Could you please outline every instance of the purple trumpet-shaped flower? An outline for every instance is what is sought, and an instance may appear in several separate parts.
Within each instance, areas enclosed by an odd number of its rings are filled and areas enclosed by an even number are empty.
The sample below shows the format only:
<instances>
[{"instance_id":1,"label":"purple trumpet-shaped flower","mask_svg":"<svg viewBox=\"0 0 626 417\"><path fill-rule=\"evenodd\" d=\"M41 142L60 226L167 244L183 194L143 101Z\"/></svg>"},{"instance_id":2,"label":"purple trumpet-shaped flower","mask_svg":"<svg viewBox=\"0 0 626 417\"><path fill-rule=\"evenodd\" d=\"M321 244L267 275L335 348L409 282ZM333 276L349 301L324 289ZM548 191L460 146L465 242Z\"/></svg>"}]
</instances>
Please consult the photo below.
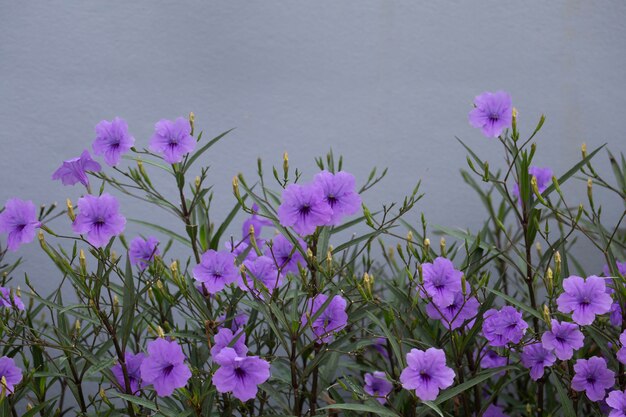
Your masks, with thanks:
<instances>
[{"instance_id":1,"label":"purple trumpet-shaped flower","mask_svg":"<svg viewBox=\"0 0 626 417\"><path fill-rule=\"evenodd\" d=\"M169 396L178 388L184 387L192 374L189 368L184 362L186 358L180 346L174 341L170 341L160 338L150 342L147 346L148 355L143 361L141 365L141 378L146 385L152 384L158 396L164 397Z\"/></svg>"},{"instance_id":2,"label":"purple trumpet-shaped flower","mask_svg":"<svg viewBox=\"0 0 626 417\"><path fill-rule=\"evenodd\" d=\"M91 195L86 195L78 200L77 206L79 212L74 221L72 227L75 232L80 234L87 235L87 241L95 247L102 247L107 245L112 237L119 235L123 232L126 222L125 217L119 213L119 204L116 198L109 194L105 193L98 197Z\"/></svg>"},{"instance_id":3,"label":"purple trumpet-shaped flower","mask_svg":"<svg viewBox=\"0 0 626 417\"><path fill-rule=\"evenodd\" d=\"M402 372L400 376L400 381L405 389L410 390L414 390L418 398L423 401L431 401L436 399L439 393L440 389L444 389L452 385L455 375L454 371L447 366L445 354L443 350L434 348L430 348L425 351L413 349L406 355L407 367Z\"/></svg>"},{"instance_id":4,"label":"purple trumpet-shaped flower","mask_svg":"<svg viewBox=\"0 0 626 417\"><path fill-rule=\"evenodd\" d=\"M612 388L615 382L615 373L607 368L606 361L600 357L595 356L588 359L578 359L574 367L575 374L572 380L571 388L577 391L585 391L588 398L592 401L599 401L603 400L606 394L606 390Z\"/></svg>"},{"instance_id":5,"label":"purple trumpet-shaped flower","mask_svg":"<svg viewBox=\"0 0 626 417\"><path fill-rule=\"evenodd\" d=\"M234 333L230 329L224 328L220 328L214 339L214 344L211 350L211 355L214 357L218 355L223 348L230 347L234 349L238 356L245 356L249 350L245 344L245 338L246 336L243 330ZM237 339L232 346L229 346L236 337Z\"/></svg>"},{"instance_id":6,"label":"purple trumpet-shaped flower","mask_svg":"<svg viewBox=\"0 0 626 417\"><path fill-rule=\"evenodd\" d=\"M0 287L0 306L8 308L16 308L19 310L24 310L25 306L19 296L11 291L10 289L4 287Z\"/></svg>"},{"instance_id":7,"label":"purple trumpet-shaped flower","mask_svg":"<svg viewBox=\"0 0 626 417\"><path fill-rule=\"evenodd\" d=\"M380 404L385 404L387 400L386 397L391 391L394 385L387 379L385 372L377 371L372 373L366 373L364 376L365 385L364 386L364 391L368 394L375 397Z\"/></svg>"},{"instance_id":8,"label":"purple trumpet-shaped flower","mask_svg":"<svg viewBox=\"0 0 626 417\"><path fill-rule=\"evenodd\" d=\"M224 289L226 285L237 281L241 279L238 268L235 265L235 257L231 252L210 250L202 254L201 263L197 265L193 268L193 275L195 279L203 284L206 289L210 294L214 294Z\"/></svg>"},{"instance_id":9,"label":"purple trumpet-shaped flower","mask_svg":"<svg viewBox=\"0 0 626 417\"><path fill-rule=\"evenodd\" d=\"M270 295L272 294L275 289L282 285L283 279L282 274L279 273L274 260L266 256L260 256L252 260L248 260L243 263L246 269L246 283L242 283L241 288L246 291L250 288L254 290L257 294L262 294L260 291L255 289L255 280L261 282L267 289Z\"/></svg>"},{"instance_id":10,"label":"purple trumpet-shaped flower","mask_svg":"<svg viewBox=\"0 0 626 417\"><path fill-rule=\"evenodd\" d=\"M511 98L509 94L503 91L499 91L494 93L487 92L475 97L474 103L475 107L469 114L469 121L470 125L476 128L481 128L483 134L487 137L498 137L504 129L511 126L513 110Z\"/></svg>"},{"instance_id":11,"label":"purple trumpet-shaped flower","mask_svg":"<svg viewBox=\"0 0 626 417\"><path fill-rule=\"evenodd\" d=\"M8 200L2 213L0 213L0 233L8 233L7 244L9 250L14 251L18 249L23 244L29 243L35 238L36 230L42 224L38 221L36 208L32 201L25 201L17 198L13 198Z\"/></svg>"},{"instance_id":12,"label":"purple trumpet-shaped flower","mask_svg":"<svg viewBox=\"0 0 626 417\"><path fill-rule=\"evenodd\" d=\"M488 350L481 360L480 363L481 368L487 369L490 368L496 368L501 367L506 365L508 361L506 357L501 356L496 352L492 350Z\"/></svg>"},{"instance_id":13,"label":"purple trumpet-shaped flower","mask_svg":"<svg viewBox=\"0 0 626 417\"><path fill-rule=\"evenodd\" d=\"M482 330L485 337L489 342L490 345L495 347L504 346L510 343L519 343L528 328L528 324L523 319L521 314L514 308L510 306L505 306L499 310L491 309L485 312Z\"/></svg>"},{"instance_id":14,"label":"purple trumpet-shaped flower","mask_svg":"<svg viewBox=\"0 0 626 417\"><path fill-rule=\"evenodd\" d=\"M239 357L234 349L226 347L222 349L220 353L213 358L220 366L213 376L213 382L218 392L223 393L232 392L234 396L242 401L246 401L256 397L258 390L258 386L269 379L270 375L270 363L256 356Z\"/></svg>"},{"instance_id":15,"label":"purple trumpet-shaped flower","mask_svg":"<svg viewBox=\"0 0 626 417\"><path fill-rule=\"evenodd\" d=\"M123 370L121 364L117 364L112 367L111 370L123 391L129 394L139 395L139 391L141 380L141 366L145 357L144 353L131 354L133 353L126 352L124 356L125 358L125 362L130 388L130 392L126 392L126 387Z\"/></svg>"},{"instance_id":16,"label":"purple trumpet-shaped flower","mask_svg":"<svg viewBox=\"0 0 626 417\"><path fill-rule=\"evenodd\" d=\"M298 273L298 264L305 266L305 262L301 250L306 251L307 247L305 242L301 239L297 237L297 244L300 249L299 249L288 239L282 235L277 235L271 239L272 243L270 248L269 244L265 251L265 255L273 259L280 270L281 268L283 273Z\"/></svg>"},{"instance_id":17,"label":"purple trumpet-shaped flower","mask_svg":"<svg viewBox=\"0 0 626 417\"><path fill-rule=\"evenodd\" d=\"M166 162L172 164L181 162L184 156L195 149L196 141L191 135L191 126L188 120L180 117L173 121L163 119L155 124L155 132L150 141L149 149L155 152L161 154Z\"/></svg>"},{"instance_id":18,"label":"purple trumpet-shaped flower","mask_svg":"<svg viewBox=\"0 0 626 417\"><path fill-rule=\"evenodd\" d=\"M437 307L434 302L430 303L426 305L426 312L430 318L440 320L443 326L452 330L456 329L462 326L467 320L472 320L467 324L472 327L473 321L472 319L476 317L480 305L478 301L475 297L470 297L466 299L461 292L456 292L453 303L445 307Z\"/></svg>"},{"instance_id":19,"label":"purple trumpet-shaped flower","mask_svg":"<svg viewBox=\"0 0 626 417\"><path fill-rule=\"evenodd\" d=\"M89 150L84 150L82 154L78 157L67 160L52 174L52 180L61 180L63 185L73 185L79 182L87 187L89 184L89 180L86 173L88 171L97 172L101 171L101 165L92 159L88 151Z\"/></svg>"},{"instance_id":20,"label":"purple trumpet-shaped flower","mask_svg":"<svg viewBox=\"0 0 626 417\"><path fill-rule=\"evenodd\" d=\"M243 222L242 229L242 236L244 241L248 241L250 233L250 227L252 226L254 230L255 238L259 237L264 226L272 226L273 224L271 220L261 217L257 214L258 210L258 206L255 204L253 204L252 209L252 215L247 219Z\"/></svg>"},{"instance_id":21,"label":"purple trumpet-shaped flower","mask_svg":"<svg viewBox=\"0 0 626 417\"><path fill-rule=\"evenodd\" d=\"M111 166L116 166L119 162L122 154L128 152L134 144L135 140L128 132L128 126L125 120L117 117L110 122L105 120L98 123L95 128L96 134L96 138L93 144L93 150L95 155L103 155L106 163Z\"/></svg>"},{"instance_id":22,"label":"purple trumpet-shaped flower","mask_svg":"<svg viewBox=\"0 0 626 417\"><path fill-rule=\"evenodd\" d=\"M461 292L462 287L461 279L463 275L461 271L455 269L453 263L449 260L442 257L438 257L431 263L422 263L423 279L423 284L424 292L430 297L437 307L446 307L454 303L456 294Z\"/></svg>"},{"instance_id":23,"label":"purple trumpet-shaped flower","mask_svg":"<svg viewBox=\"0 0 626 417\"><path fill-rule=\"evenodd\" d=\"M332 214L328 224L332 225L336 225L340 224L343 217L347 215L352 215L358 212L361 208L361 199L355 188L355 179L353 175L344 171L340 171L334 174L327 171L323 171L315 175L314 181L322 190L324 201L332 208Z\"/></svg>"},{"instance_id":24,"label":"purple trumpet-shaped flower","mask_svg":"<svg viewBox=\"0 0 626 417\"><path fill-rule=\"evenodd\" d=\"M22 378L22 370L15 365L14 359L4 356L0 358L0 380L4 379L5 383L4 387L0 381L0 390L6 389L7 396L13 394L15 386L21 382Z\"/></svg>"},{"instance_id":25,"label":"purple trumpet-shaped flower","mask_svg":"<svg viewBox=\"0 0 626 417\"><path fill-rule=\"evenodd\" d=\"M606 400L607 405L612 409L607 417L626 417L626 391L615 390L610 392Z\"/></svg>"},{"instance_id":26,"label":"purple trumpet-shaped flower","mask_svg":"<svg viewBox=\"0 0 626 417\"><path fill-rule=\"evenodd\" d=\"M539 343L534 343L524 347L521 356L521 361L524 366L530 369L530 377L535 381L541 378L544 374L544 367L551 367L554 363L556 359L555 354L546 349Z\"/></svg>"},{"instance_id":27,"label":"purple trumpet-shaped flower","mask_svg":"<svg viewBox=\"0 0 626 417\"><path fill-rule=\"evenodd\" d=\"M617 356L618 361L622 363L622 364L626 364L626 331L622 332L619 338L620 343L622 346L618 351L616 356Z\"/></svg>"},{"instance_id":28,"label":"purple trumpet-shaped flower","mask_svg":"<svg viewBox=\"0 0 626 417\"><path fill-rule=\"evenodd\" d=\"M145 269L154 259L155 256L159 255L158 245L159 243L156 237L149 237L145 240L140 237L136 237L131 242L129 249L129 255L131 263L138 265L141 270Z\"/></svg>"},{"instance_id":29,"label":"purple trumpet-shaped flower","mask_svg":"<svg viewBox=\"0 0 626 417\"><path fill-rule=\"evenodd\" d=\"M282 197L282 202L278 209L278 215L281 225L287 227L291 227L299 234L305 236L314 233L317 227L328 224L333 214L333 210L325 200L322 188L318 185L314 183L306 185L292 184L283 190Z\"/></svg>"},{"instance_id":30,"label":"purple trumpet-shaped flower","mask_svg":"<svg viewBox=\"0 0 626 417\"><path fill-rule=\"evenodd\" d=\"M557 358L561 360L568 360L572 358L574 351L580 349L584 344L584 336L577 325L566 322L561 323L553 319L551 322L551 330L547 331L543 334L541 339L543 347L549 350L553 350Z\"/></svg>"},{"instance_id":31,"label":"purple trumpet-shaped flower","mask_svg":"<svg viewBox=\"0 0 626 417\"><path fill-rule=\"evenodd\" d=\"M611 295L607 294L604 279L596 276L591 276L586 279L576 276L571 276L563 281L564 292L557 299L558 310L564 313L568 313L572 312L572 319L580 325L589 325L593 323L596 315L609 313L612 303Z\"/></svg>"},{"instance_id":32,"label":"purple trumpet-shaped flower","mask_svg":"<svg viewBox=\"0 0 626 417\"><path fill-rule=\"evenodd\" d=\"M309 302L305 311L301 318L301 324L304 326L308 324L312 327L314 333L321 342L327 343L333 340L333 333L338 332L346 326L348 317L346 310L347 303L345 299L338 295L334 296L321 313L311 323L310 321L323 306L329 298L323 294L318 294L313 300Z\"/></svg>"}]
</instances>

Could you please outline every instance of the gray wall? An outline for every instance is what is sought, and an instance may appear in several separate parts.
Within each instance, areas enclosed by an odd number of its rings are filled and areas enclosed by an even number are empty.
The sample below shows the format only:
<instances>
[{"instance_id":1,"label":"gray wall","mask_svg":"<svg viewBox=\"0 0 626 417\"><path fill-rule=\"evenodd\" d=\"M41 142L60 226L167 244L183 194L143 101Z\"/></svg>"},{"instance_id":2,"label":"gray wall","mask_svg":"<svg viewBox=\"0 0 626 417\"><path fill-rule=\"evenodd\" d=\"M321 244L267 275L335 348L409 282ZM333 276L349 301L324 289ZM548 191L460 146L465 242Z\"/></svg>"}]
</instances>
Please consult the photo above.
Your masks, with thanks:
<instances>
[{"instance_id":1,"label":"gray wall","mask_svg":"<svg viewBox=\"0 0 626 417\"><path fill-rule=\"evenodd\" d=\"M196 112L198 127L211 136L234 126L238 129L207 158L218 195L215 212L222 215L233 204L229 180L238 172L254 173L256 157L279 165L282 151L289 151L292 164L313 173L313 157L329 150L346 155L346 168L363 181L371 166L391 167L385 184L364 198L370 206L402 198L421 177L427 194L412 219L424 210L430 222L462 227L477 227L483 217L479 202L458 176L458 167L465 165L465 153L453 136L462 137L497 167L501 149L466 123L473 96L485 90L509 90L520 113L520 126L528 132L543 112L549 117L539 140L538 165L550 165L560 174L577 159L582 141L592 147L608 141L615 151L624 151L626 84L626 3L619 1L596 3L579 1L517 2L316 1L312 2L264 1L180 2L146 1L18 2L0 0L0 165L3 179L0 202L14 195L41 203L79 198L81 188L64 187L48 178L61 162L91 146L96 122L119 115L127 119L138 144L147 144L155 121ZM26 268L36 281L53 287L59 279L34 243L18 252L29 259ZM131 200L122 200L127 217L142 217L164 222L167 218ZM574 185L573 205L584 199L584 182ZM623 206L613 199L606 210L620 211ZM602 264L597 258L587 258L590 267Z\"/></svg>"}]
</instances>

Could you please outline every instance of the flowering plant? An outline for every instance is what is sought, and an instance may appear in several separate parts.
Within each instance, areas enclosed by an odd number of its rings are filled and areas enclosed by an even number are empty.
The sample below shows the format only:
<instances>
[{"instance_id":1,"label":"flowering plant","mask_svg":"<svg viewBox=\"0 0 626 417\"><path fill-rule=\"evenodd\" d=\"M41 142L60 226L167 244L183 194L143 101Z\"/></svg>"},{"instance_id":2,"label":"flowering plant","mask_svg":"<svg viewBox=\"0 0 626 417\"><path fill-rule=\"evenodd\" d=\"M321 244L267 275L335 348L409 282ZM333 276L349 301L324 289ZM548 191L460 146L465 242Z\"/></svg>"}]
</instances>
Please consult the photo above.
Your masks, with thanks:
<instances>
[{"instance_id":1,"label":"flowering plant","mask_svg":"<svg viewBox=\"0 0 626 417\"><path fill-rule=\"evenodd\" d=\"M217 197L206 183L208 169L195 167L229 131L207 141L195 129L194 117L159 121L146 148L129 133L128 123L119 118L97 124L93 152L104 164L94 161L88 150L62 163L51 179L85 189L85 194L62 211L12 197L0 214L0 231L6 235L0 292L3 320L0 329L0 413L4 416L303 416L326 415L438 416L591 415L626 415L626 335L625 314L626 234L621 226L626 213L602 210L593 190L599 188L622 205L626 197L626 160L608 153L615 183L600 175L591 162L601 149L587 152L564 174L533 165L543 115L532 134L523 140L509 94L498 91L477 96L468 121L503 149L504 163L495 170L466 144L469 170L461 170L464 181L476 191L487 211L484 226L475 231L428 225L424 216L416 222L410 211L422 200L419 182L401 204L384 204L371 210L367 192L385 177L374 169L366 180L355 178L332 153L315 161L321 172L310 178L291 168L287 155L269 178L259 159L257 180L250 181L240 174L233 178L233 209L216 225L210 203ZM17 287L15 251L36 238L58 272L60 286L50 294L41 294L36 281L25 277L26 292ZM177 221L168 226L127 217L120 196L128 196L167 211ZM603 271L589 271L573 255L579 241L607 263ZM561 190L564 183L576 177L586 180L587 203L574 205ZM129 237L124 233L129 221L145 227L149 234ZM168 178L176 185L176 199L170 198L162 188ZM225 232L241 221L242 235L227 236ZM442 235L439 246L430 245L434 234ZM175 247L185 256L171 255Z\"/></svg>"}]
</instances>

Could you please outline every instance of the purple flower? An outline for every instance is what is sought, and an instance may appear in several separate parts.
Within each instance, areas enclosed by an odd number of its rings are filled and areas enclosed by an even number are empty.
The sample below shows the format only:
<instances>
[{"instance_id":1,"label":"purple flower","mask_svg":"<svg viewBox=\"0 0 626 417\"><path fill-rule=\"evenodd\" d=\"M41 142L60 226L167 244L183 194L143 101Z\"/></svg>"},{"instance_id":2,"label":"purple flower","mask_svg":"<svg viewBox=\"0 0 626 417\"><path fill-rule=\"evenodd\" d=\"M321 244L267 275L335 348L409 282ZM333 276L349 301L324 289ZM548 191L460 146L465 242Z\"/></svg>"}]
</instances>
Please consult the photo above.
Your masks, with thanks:
<instances>
[{"instance_id":1,"label":"purple flower","mask_svg":"<svg viewBox=\"0 0 626 417\"><path fill-rule=\"evenodd\" d=\"M586 279L576 276L571 276L563 281L564 292L557 298L558 311L565 313L573 312L572 319L577 323L581 325L588 325L594 322L596 314L603 314L609 312L612 304L612 299L606 292L606 288L604 279L596 276L591 276Z\"/></svg>"},{"instance_id":2,"label":"purple flower","mask_svg":"<svg viewBox=\"0 0 626 417\"><path fill-rule=\"evenodd\" d=\"M249 240L250 230L251 225L254 229L254 233L256 238L260 236L263 226L271 226L274 224L268 219L264 218L257 215L258 210L258 206L255 204L253 204L252 209L252 215L247 219L243 222L242 231L243 240L245 241Z\"/></svg>"},{"instance_id":3,"label":"purple flower","mask_svg":"<svg viewBox=\"0 0 626 417\"><path fill-rule=\"evenodd\" d=\"M400 381L404 389L410 390L414 390L418 398L423 401L431 401L436 399L439 393L440 389L444 389L452 385L455 375L454 371L446 366L446 358L443 350L434 348L430 348L425 351L413 349L406 355L407 367L402 372L400 376Z\"/></svg>"},{"instance_id":4,"label":"purple flower","mask_svg":"<svg viewBox=\"0 0 626 417\"><path fill-rule=\"evenodd\" d=\"M77 204L79 212L74 221L72 227L74 232L87 235L87 241L95 247L102 247L108 244L111 238L122 233L126 223L125 217L119 213L119 204L116 198L109 194L105 193L98 197L89 194L79 199Z\"/></svg>"},{"instance_id":5,"label":"purple flower","mask_svg":"<svg viewBox=\"0 0 626 417\"><path fill-rule=\"evenodd\" d=\"M213 359L221 366L213 376L213 382L218 392L223 393L232 392L234 396L242 401L246 401L256 397L258 390L258 385L268 380L270 376L270 364L266 361L256 356L239 357L234 349L226 347Z\"/></svg>"},{"instance_id":6,"label":"purple flower","mask_svg":"<svg viewBox=\"0 0 626 417\"><path fill-rule=\"evenodd\" d=\"M329 298L323 294L318 294L313 300L309 302L305 311L301 318L301 322L303 326L310 324L314 333L321 342L326 343L330 342L333 338L332 334L341 330L346 326L348 317L346 310L347 303L345 299L338 295L334 296L322 312L310 323L310 319L313 318Z\"/></svg>"},{"instance_id":7,"label":"purple flower","mask_svg":"<svg viewBox=\"0 0 626 417\"><path fill-rule=\"evenodd\" d=\"M495 93L487 92L475 97L474 103L475 107L469 114L469 122L471 126L482 129L482 133L487 137L498 137L504 129L512 125L512 103L510 95L502 90Z\"/></svg>"},{"instance_id":8,"label":"purple flower","mask_svg":"<svg viewBox=\"0 0 626 417\"><path fill-rule=\"evenodd\" d=\"M278 235L272 238L272 242L271 247L266 248L265 255L273 259L278 267L284 273L298 273L298 263L304 266L305 262L303 257L301 251L306 251L306 243L301 239L297 237L297 242L299 249L288 239L282 235Z\"/></svg>"},{"instance_id":9,"label":"purple flower","mask_svg":"<svg viewBox=\"0 0 626 417\"><path fill-rule=\"evenodd\" d=\"M230 329L224 328L220 328L218 332L214 337L214 345L211 349L211 355L214 357L218 355L221 350L227 347L230 347L234 349L238 356L245 356L249 350L245 344L245 333L241 331L234 333ZM235 338L236 336L237 340L231 346L231 343Z\"/></svg>"},{"instance_id":10,"label":"purple flower","mask_svg":"<svg viewBox=\"0 0 626 417\"><path fill-rule=\"evenodd\" d=\"M101 165L92 159L87 149L78 157L67 160L52 174L52 180L56 180L60 179L63 185L73 185L79 182L85 186L89 186L89 180L86 174L86 171L90 171L97 172L101 171Z\"/></svg>"},{"instance_id":11,"label":"purple flower","mask_svg":"<svg viewBox=\"0 0 626 417\"><path fill-rule=\"evenodd\" d=\"M483 314L485 319L483 323L482 330L490 345L495 347L504 346L509 343L519 343L528 328L528 324L523 320L522 315L514 308L510 306L504 306L501 310L490 309Z\"/></svg>"},{"instance_id":12,"label":"purple flower","mask_svg":"<svg viewBox=\"0 0 626 417\"><path fill-rule=\"evenodd\" d=\"M237 332L245 327L247 323L249 318L247 314L243 312L239 312L232 316L228 317L224 314L218 317L217 321L223 324L229 319L231 320L231 324L230 328L233 332Z\"/></svg>"},{"instance_id":13,"label":"purple flower","mask_svg":"<svg viewBox=\"0 0 626 417\"><path fill-rule=\"evenodd\" d=\"M139 390L141 379L141 366L145 357L143 353L132 354L127 351L124 356L125 358L125 363L131 391L126 393L139 395ZM126 391L124 376L121 364L119 363L110 368L118 383L124 392Z\"/></svg>"},{"instance_id":14,"label":"purple flower","mask_svg":"<svg viewBox=\"0 0 626 417\"><path fill-rule=\"evenodd\" d=\"M158 240L154 237L149 237L145 240L140 237L136 237L131 242L129 249L129 255L131 263L138 265L141 270L145 269L154 258L154 257L160 253L158 249Z\"/></svg>"},{"instance_id":15,"label":"purple flower","mask_svg":"<svg viewBox=\"0 0 626 417\"><path fill-rule=\"evenodd\" d=\"M152 151L163 155L163 159L168 163L172 164L181 162L184 156L195 149L196 141L191 135L191 127L189 121L179 116L175 121L172 121L163 119L155 124L155 132L150 141L149 147Z\"/></svg>"},{"instance_id":16,"label":"purple flower","mask_svg":"<svg viewBox=\"0 0 626 417\"><path fill-rule=\"evenodd\" d=\"M340 224L343 217L357 213L361 208L361 199L355 188L355 179L353 175L344 171L340 171L334 174L325 170L315 175L314 183L321 187L324 201L332 208L332 214L328 224L332 225L336 225Z\"/></svg>"},{"instance_id":17,"label":"purple flower","mask_svg":"<svg viewBox=\"0 0 626 417\"><path fill-rule=\"evenodd\" d=\"M176 388L184 387L191 376L191 371L184 362L186 358L180 346L174 341L170 341L160 338L150 342L147 346L148 355L143 361L140 368L142 378L144 383L153 385L157 395L163 397L170 396Z\"/></svg>"},{"instance_id":18,"label":"purple flower","mask_svg":"<svg viewBox=\"0 0 626 417\"><path fill-rule=\"evenodd\" d=\"M537 182L537 187L540 194L545 191L552 182L553 171L549 168L542 168L535 166L531 166L529 169L529 175L536 178ZM519 197L519 185L515 184L512 191L513 195Z\"/></svg>"},{"instance_id":19,"label":"purple flower","mask_svg":"<svg viewBox=\"0 0 626 417\"><path fill-rule=\"evenodd\" d=\"M96 138L93 144L93 150L95 155L103 155L106 163L111 166L116 166L119 162L122 154L131 149L134 144L135 140L128 132L128 126L125 120L117 117L110 122L105 120L98 123L95 128L96 134Z\"/></svg>"},{"instance_id":20,"label":"purple flower","mask_svg":"<svg viewBox=\"0 0 626 417\"><path fill-rule=\"evenodd\" d=\"M626 276L626 262L624 262L616 261L616 268L621 276ZM611 275L610 269L609 269L608 265L604 265L603 268L603 272L606 277L610 277Z\"/></svg>"},{"instance_id":21,"label":"purple flower","mask_svg":"<svg viewBox=\"0 0 626 417\"><path fill-rule=\"evenodd\" d=\"M387 339L383 337L380 337L375 339L373 344L372 345L373 348L380 354L385 358L389 358L389 354L387 350Z\"/></svg>"},{"instance_id":22,"label":"purple flower","mask_svg":"<svg viewBox=\"0 0 626 417\"><path fill-rule=\"evenodd\" d=\"M486 354L482 358L480 364L481 368L487 369L490 368L496 368L504 366L507 364L507 358L502 356L498 355L498 353L492 350L487 350Z\"/></svg>"},{"instance_id":23,"label":"purple flower","mask_svg":"<svg viewBox=\"0 0 626 417\"><path fill-rule=\"evenodd\" d=\"M225 285L235 282L241 279L238 268L235 265L235 256L230 252L210 250L202 254L201 263L197 265L193 268L193 275L196 280L204 284L205 288L210 294L214 294L224 289Z\"/></svg>"},{"instance_id":24,"label":"purple flower","mask_svg":"<svg viewBox=\"0 0 626 417\"><path fill-rule=\"evenodd\" d=\"M504 410L500 407L493 404L490 404L483 414L482 416L485 417L508 417L504 412Z\"/></svg>"},{"instance_id":25,"label":"purple flower","mask_svg":"<svg viewBox=\"0 0 626 417\"><path fill-rule=\"evenodd\" d=\"M578 359L574 367L575 374L572 380L571 388L577 391L586 391L587 397L592 401L600 401L604 399L606 393L606 389L613 387L615 380L615 373L607 368L606 361L600 357L595 356L588 359Z\"/></svg>"},{"instance_id":26,"label":"purple flower","mask_svg":"<svg viewBox=\"0 0 626 417\"><path fill-rule=\"evenodd\" d=\"M0 233L8 233L7 244L9 250L14 251L18 249L20 245L28 243L34 239L36 233L36 229L42 224L38 221L37 216L36 208L32 201L26 201L16 198L12 198L7 201L4 211L0 215Z\"/></svg>"},{"instance_id":27,"label":"purple flower","mask_svg":"<svg viewBox=\"0 0 626 417\"><path fill-rule=\"evenodd\" d=\"M231 241L227 241L225 244L226 249L231 253L238 259L243 253L247 251L246 257L242 260L253 260L258 256L254 248L250 246L248 242L242 241L235 243ZM264 242L260 239L257 239L257 245L260 249L262 247Z\"/></svg>"},{"instance_id":28,"label":"purple flower","mask_svg":"<svg viewBox=\"0 0 626 417\"><path fill-rule=\"evenodd\" d=\"M369 395L377 397L378 402L381 404L385 404L387 400L386 401L386 396L390 393L393 387L392 383L388 380L384 372L378 371L371 373L365 373L364 378L365 383L364 390Z\"/></svg>"},{"instance_id":29,"label":"purple flower","mask_svg":"<svg viewBox=\"0 0 626 417\"><path fill-rule=\"evenodd\" d=\"M524 366L530 369L530 377L535 381L541 378L544 374L544 368L552 366L556 359L555 354L546 349L539 343L532 343L534 344L527 345L523 348L521 356L521 361Z\"/></svg>"},{"instance_id":30,"label":"purple flower","mask_svg":"<svg viewBox=\"0 0 626 417\"><path fill-rule=\"evenodd\" d=\"M618 351L617 354L617 358L622 364L626 364L626 330L620 335L619 340L622 346Z\"/></svg>"},{"instance_id":31,"label":"purple flower","mask_svg":"<svg viewBox=\"0 0 626 417\"><path fill-rule=\"evenodd\" d=\"M333 214L332 208L325 202L323 191L319 185L314 183L306 185L292 184L283 190L282 197L282 202L278 209L278 215L281 225L287 227L291 227L299 234L305 236L314 233L317 227L328 224Z\"/></svg>"},{"instance_id":32,"label":"purple flower","mask_svg":"<svg viewBox=\"0 0 626 417\"><path fill-rule=\"evenodd\" d=\"M462 272L455 269L453 263L449 260L442 257L438 257L431 263L422 263L423 279L423 286L426 293L438 307L446 307L454 303L456 294L461 292L461 282Z\"/></svg>"},{"instance_id":33,"label":"purple flower","mask_svg":"<svg viewBox=\"0 0 626 417\"><path fill-rule=\"evenodd\" d=\"M282 275L278 272L274 260L266 256L260 256L253 260L246 260L244 263L246 270L246 277L247 285L239 286L244 290L248 291L248 288L255 289L255 280L260 281L267 289L270 294L283 283ZM256 293L261 294L257 289Z\"/></svg>"},{"instance_id":34,"label":"purple flower","mask_svg":"<svg viewBox=\"0 0 626 417\"><path fill-rule=\"evenodd\" d=\"M13 394L15 385L19 384L22 379L22 373L21 369L16 366L14 361L11 357L4 356L0 358L0 381L3 377L6 382L5 386L0 388L6 388L7 395Z\"/></svg>"},{"instance_id":35,"label":"purple flower","mask_svg":"<svg viewBox=\"0 0 626 417\"><path fill-rule=\"evenodd\" d=\"M461 292L454 293L455 294L453 303L446 307L437 307L434 302L426 305L426 312L431 319L440 319L442 324L447 328L453 330L462 326L465 321L470 320L476 317L480 305L478 301L475 297L470 297L466 300ZM472 327L473 320L467 324Z\"/></svg>"},{"instance_id":36,"label":"purple flower","mask_svg":"<svg viewBox=\"0 0 626 417\"><path fill-rule=\"evenodd\" d=\"M621 326L622 320L622 310L620 305L619 302L615 301L616 302L613 302L609 311L610 314L609 319L610 323L614 326Z\"/></svg>"},{"instance_id":37,"label":"purple flower","mask_svg":"<svg viewBox=\"0 0 626 417\"><path fill-rule=\"evenodd\" d=\"M615 390L610 392L606 400L606 402L612 409L608 417L626 417L626 391Z\"/></svg>"},{"instance_id":38,"label":"purple flower","mask_svg":"<svg viewBox=\"0 0 626 417\"><path fill-rule=\"evenodd\" d=\"M553 350L559 360L568 360L572 358L574 351L580 349L584 344L584 337L577 325L566 322L559 323L557 320L551 319L551 330L547 331L543 334L541 339L543 347L549 350Z\"/></svg>"},{"instance_id":39,"label":"purple flower","mask_svg":"<svg viewBox=\"0 0 626 417\"><path fill-rule=\"evenodd\" d=\"M24 310L25 306L20 298L16 294L11 292L8 288L0 287L0 306L8 308L16 308L19 310Z\"/></svg>"}]
</instances>

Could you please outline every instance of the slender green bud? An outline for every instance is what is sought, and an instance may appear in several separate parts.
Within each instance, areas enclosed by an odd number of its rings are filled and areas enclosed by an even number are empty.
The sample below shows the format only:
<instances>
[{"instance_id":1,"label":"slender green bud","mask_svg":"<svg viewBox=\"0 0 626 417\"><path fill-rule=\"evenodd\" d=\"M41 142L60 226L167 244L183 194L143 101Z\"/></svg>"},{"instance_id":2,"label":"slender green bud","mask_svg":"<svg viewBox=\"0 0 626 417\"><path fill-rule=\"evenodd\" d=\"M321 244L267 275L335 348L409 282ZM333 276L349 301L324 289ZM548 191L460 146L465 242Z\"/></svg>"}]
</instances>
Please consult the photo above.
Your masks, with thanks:
<instances>
[{"instance_id":1,"label":"slender green bud","mask_svg":"<svg viewBox=\"0 0 626 417\"><path fill-rule=\"evenodd\" d=\"M443 236L440 240L440 248L441 256L445 257L446 255L446 241L444 237Z\"/></svg>"},{"instance_id":2,"label":"slender green bud","mask_svg":"<svg viewBox=\"0 0 626 417\"><path fill-rule=\"evenodd\" d=\"M545 303L543 306L543 316L544 320L547 324L549 329L551 330L551 316L549 308Z\"/></svg>"},{"instance_id":3,"label":"slender green bud","mask_svg":"<svg viewBox=\"0 0 626 417\"><path fill-rule=\"evenodd\" d=\"M549 295L551 296L553 292L554 288L554 280L552 268L548 267L546 273L546 289Z\"/></svg>"},{"instance_id":4,"label":"slender green bud","mask_svg":"<svg viewBox=\"0 0 626 417\"><path fill-rule=\"evenodd\" d=\"M189 115L189 121L191 129L190 135L192 136L194 135L195 123L195 114L192 112L190 112Z\"/></svg>"},{"instance_id":5,"label":"slender green bud","mask_svg":"<svg viewBox=\"0 0 626 417\"><path fill-rule=\"evenodd\" d=\"M73 205L70 199L69 198L66 200L67 212L68 216L72 222L75 220L76 216L73 209Z\"/></svg>"}]
</instances>

